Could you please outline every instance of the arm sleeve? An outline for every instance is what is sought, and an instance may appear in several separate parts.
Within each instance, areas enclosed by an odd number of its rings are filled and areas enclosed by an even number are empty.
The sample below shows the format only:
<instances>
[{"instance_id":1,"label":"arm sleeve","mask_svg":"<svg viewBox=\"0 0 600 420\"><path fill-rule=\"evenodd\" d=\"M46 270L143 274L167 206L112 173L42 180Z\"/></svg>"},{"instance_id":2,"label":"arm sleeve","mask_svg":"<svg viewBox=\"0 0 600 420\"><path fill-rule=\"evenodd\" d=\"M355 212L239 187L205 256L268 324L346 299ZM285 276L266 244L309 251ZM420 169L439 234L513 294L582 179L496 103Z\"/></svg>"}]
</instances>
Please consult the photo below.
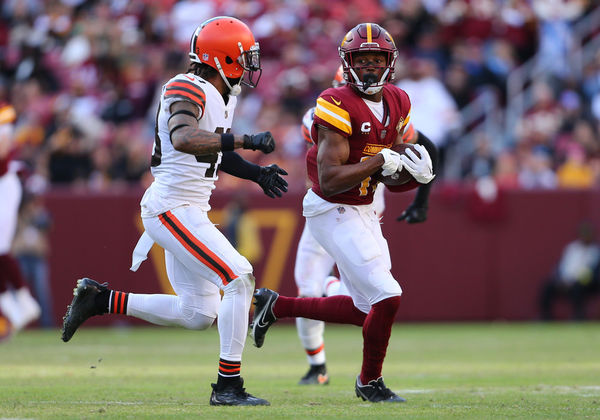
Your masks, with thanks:
<instances>
[{"instance_id":1,"label":"arm sleeve","mask_svg":"<svg viewBox=\"0 0 600 420\"><path fill-rule=\"evenodd\" d=\"M253 181L257 181L260 171L260 166L246 160L241 156L235 152L231 151L223 152L223 154L220 168L224 172L236 177Z\"/></svg>"},{"instance_id":2,"label":"arm sleeve","mask_svg":"<svg viewBox=\"0 0 600 420\"><path fill-rule=\"evenodd\" d=\"M425 147L430 156L432 161L433 171L434 174L437 174L438 168L438 153L437 148L430 139L418 130L417 143ZM428 199L433 181L426 184L419 184L419 188L415 197L414 202L418 207L427 207L428 203Z\"/></svg>"}]
</instances>

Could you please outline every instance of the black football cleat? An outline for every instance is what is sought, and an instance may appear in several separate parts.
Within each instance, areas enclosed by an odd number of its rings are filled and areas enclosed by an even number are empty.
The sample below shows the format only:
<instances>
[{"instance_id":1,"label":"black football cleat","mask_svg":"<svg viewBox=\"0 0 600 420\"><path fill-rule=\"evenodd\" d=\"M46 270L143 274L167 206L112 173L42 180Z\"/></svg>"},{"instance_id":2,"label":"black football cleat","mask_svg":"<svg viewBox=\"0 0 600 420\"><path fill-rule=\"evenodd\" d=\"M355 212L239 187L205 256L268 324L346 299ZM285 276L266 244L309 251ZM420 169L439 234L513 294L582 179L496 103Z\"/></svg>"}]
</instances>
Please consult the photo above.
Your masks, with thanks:
<instances>
[{"instance_id":1,"label":"black football cleat","mask_svg":"<svg viewBox=\"0 0 600 420\"><path fill-rule=\"evenodd\" d=\"M280 294L266 288L260 288L253 294L255 307L253 318L253 320L250 325L250 329L251 337L253 338L255 346L259 348L263 345L267 329L278 319L274 316L272 308Z\"/></svg>"},{"instance_id":2,"label":"black football cleat","mask_svg":"<svg viewBox=\"0 0 600 420\"><path fill-rule=\"evenodd\" d=\"M298 383L300 385L325 385L329 384L329 378L327 373L325 364L320 365L311 365L307 373L302 377Z\"/></svg>"},{"instance_id":3,"label":"black football cleat","mask_svg":"<svg viewBox=\"0 0 600 420\"><path fill-rule=\"evenodd\" d=\"M210 405L217 406L268 406L271 404L266 400L255 397L244 390L243 385L243 379L240 378L239 382L219 389L216 383L211 384L212 389L213 388L210 399Z\"/></svg>"},{"instance_id":4,"label":"black football cleat","mask_svg":"<svg viewBox=\"0 0 600 420\"><path fill-rule=\"evenodd\" d=\"M390 402L399 403L406 402L405 399L397 395L385 386L382 376L376 380L372 380L366 385L359 386L359 380L360 376L358 376L355 385L356 396L363 400L376 403L379 402Z\"/></svg>"},{"instance_id":5,"label":"black football cleat","mask_svg":"<svg viewBox=\"0 0 600 420\"><path fill-rule=\"evenodd\" d=\"M67 308L67 312L63 318L62 339L65 343L70 340L80 325L89 318L95 315L100 315L107 312L98 308L95 302L95 297L100 293L108 290L108 283L101 284L89 278L85 278L77 280L77 287L73 290L74 297L71 303Z\"/></svg>"}]
</instances>

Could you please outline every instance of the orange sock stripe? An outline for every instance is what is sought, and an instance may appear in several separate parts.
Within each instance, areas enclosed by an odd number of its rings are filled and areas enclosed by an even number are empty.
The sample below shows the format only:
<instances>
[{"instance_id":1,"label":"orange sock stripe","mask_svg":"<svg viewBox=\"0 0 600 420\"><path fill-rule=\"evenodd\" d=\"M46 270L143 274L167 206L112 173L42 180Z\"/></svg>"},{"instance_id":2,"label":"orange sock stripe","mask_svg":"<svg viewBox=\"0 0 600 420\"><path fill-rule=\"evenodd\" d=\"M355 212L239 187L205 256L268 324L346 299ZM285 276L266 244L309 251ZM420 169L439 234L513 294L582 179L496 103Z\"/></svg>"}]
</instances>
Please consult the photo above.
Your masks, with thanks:
<instances>
[{"instance_id":1,"label":"orange sock stripe","mask_svg":"<svg viewBox=\"0 0 600 420\"><path fill-rule=\"evenodd\" d=\"M122 293L122 297L120 306L119 313L124 314L125 314L126 301L127 301L128 294L126 293Z\"/></svg>"},{"instance_id":2,"label":"orange sock stripe","mask_svg":"<svg viewBox=\"0 0 600 420\"><path fill-rule=\"evenodd\" d=\"M222 260L195 237L189 231L170 211L159 215L160 220L182 245L193 255L218 275L219 275L225 286L238 277L233 272Z\"/></svg>"},{"instance_id":3,"label":"orange sock stripe","mask_svg":"<svg viewBox=\"0 0 600 420\"><path fill-rule=\"evenodd\" d=\"M324 343L316 349L312 350L306 349L306 353L310 356L311 356L315 355L324 350Z\"/></svg>"},{"instance_id":4,"label":"orange sock stripe","mask_svg":"<svg viewBox=\"0 0 600 420\"><path fill-rule=\"evenodd\" d=\"M117 307L120 294L122 292L116 291L113 292L113 297L112 304L111 313L117 313Z\"/></svg>"},{"instance_id":5,"label":"orange sock stripe","mask_svg":"<svg viewBox=\"0 0 600 420\"><path fill-rule=\"evenodd\" d=\"M327 283L325 287L326 290L328 288L333 284L341 281L339 280L335 279L337 280L332 280Z\"/></svg>"},{"instance_id":6,"label":"orange sock stripe","mask_svg":"<svg viewBox=\"0 0 600 420\"><path fill-rule=\"evenodd\" d=\"M229 373L239 373L241 370L241 368L227 369L220 367L219 370L220 372Z\"/></svg>"},{"instance_id":7,"label":"orange sock stripe","mask_svg":"<svg viewBox=\"0 0 600 420\"><path fill-rule=\"evenodd\" d=\"M240 375L241 367L241 361L232 361L221 359L219 361L219 374L226 376L231 376Z\"/></svg>"},{"instance_id":8,"label":"orange sock stripe","mask_svg":"<svg viewBox=\"0 0 600 420\"><path fill-rule=\"evenodd\" d=\"M220 361L220 363L219 361L220 366L230 366L237 367L241 366L241 362L235 363L228 363Z\"/></svg>"},{"instance_id":9,"label":"orange sock stripe","mask_svg":"<svg viewBox=\"0 0 600 420\"><path fill-rule=\"evenodd\" d=\"M117 291L112 291L112 295L110 303L110 308L109 313L116 314L126 314L128 299L128 293Z\"/></svg>"}]
</instances>

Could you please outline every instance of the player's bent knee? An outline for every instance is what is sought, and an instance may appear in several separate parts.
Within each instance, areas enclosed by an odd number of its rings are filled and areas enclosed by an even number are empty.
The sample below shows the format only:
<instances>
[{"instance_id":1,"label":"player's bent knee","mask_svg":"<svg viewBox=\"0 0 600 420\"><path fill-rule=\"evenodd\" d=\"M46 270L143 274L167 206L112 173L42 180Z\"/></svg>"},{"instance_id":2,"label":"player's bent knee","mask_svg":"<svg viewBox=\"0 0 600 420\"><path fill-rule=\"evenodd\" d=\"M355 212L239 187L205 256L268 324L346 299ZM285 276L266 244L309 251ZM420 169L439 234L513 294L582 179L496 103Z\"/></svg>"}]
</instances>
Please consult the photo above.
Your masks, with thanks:
<instances>
[{"instance_id":1,"label":"player's bent knee","mask_svg":"<svg viewBox=\"0 0 600 420\"><path fill-rule=\"evenodd\" d=\"M182 323L185 328L196 330L203 330L209 328L213 323L217 316L209 316L202 313L196 308L192 306L183 304L181 306L181 311L184 317Z\"/></svg>"},{"instance_id":2,"label":"player's bent knee","mask_svg":"<svg viewBox=\"0 0 600 420\"><path fill-rule=\"evenodd\" d=\"M204 330L210 327L214 322L215 318L207 316L199 312L195 311L192 317L188 318L185 322L186 324L186 328L196 330Z\"/></svg>"},{"instance_id":3,"label":"player's bent knee","mask_svg":"<svg viewBox=\"0 0 600 420\"><path fill-rule=\"evenodd\" d=\"M249 273L241 275L227 285L223 287L223 292L226 294L250 294L254 291L255 283L255 279L253 275Z\"/></svg>"},{"instance_id":4,"label":"player's bent knee","mask_svg":"<svg viewBox=\"0 0 600 420\"><path fill-rule=\"evenodd\" d=\"M369 273L369 280L370 284L375 285L379 289L376 301L380 301L390 297L402 295L402 288L390 272L390 270L383 266L379 266Z\"/></svg>"}]
</instances>

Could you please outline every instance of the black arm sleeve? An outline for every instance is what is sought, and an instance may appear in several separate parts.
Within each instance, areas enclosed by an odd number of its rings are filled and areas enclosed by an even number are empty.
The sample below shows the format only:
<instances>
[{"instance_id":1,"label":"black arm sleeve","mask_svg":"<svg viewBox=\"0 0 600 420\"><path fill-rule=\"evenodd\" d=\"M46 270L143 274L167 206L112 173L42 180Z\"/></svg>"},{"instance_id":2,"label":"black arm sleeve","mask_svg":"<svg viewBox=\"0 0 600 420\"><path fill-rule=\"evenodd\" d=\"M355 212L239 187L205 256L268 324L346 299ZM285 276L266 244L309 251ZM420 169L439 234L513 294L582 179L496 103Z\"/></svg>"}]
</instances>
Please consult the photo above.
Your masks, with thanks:
<instances>
[{"instance_id":1,"label":"black arm sleeve","mask_svg":"<svg viewBox=\"0 0 600 420\"><path fill-rule=\"evenodd\" d=\"M418 131L418 136L417 143L425 147L431 158L432 162L433 169L433 173L436 174L438 167L438 160L439 158L437 148L429 138L422 133L423 132ZM427 184L420 185L417 191L416 196L414 202L418 207L427 207L428 199L431 187L433 180Z\"/></svg>"},{"instance_id":2,"label":"black arm sleeve","mask_svg":"<svg viewBox=\"0 0 600 420\"><path fill-rule=\"evenodd\" d=\"M260 166L246 160L241 156L235 152L231 151L223 152L223 154L220 169L229 174L236 177L253 181L257 181L260 171Z\"/></svg>"}]
</instances>

